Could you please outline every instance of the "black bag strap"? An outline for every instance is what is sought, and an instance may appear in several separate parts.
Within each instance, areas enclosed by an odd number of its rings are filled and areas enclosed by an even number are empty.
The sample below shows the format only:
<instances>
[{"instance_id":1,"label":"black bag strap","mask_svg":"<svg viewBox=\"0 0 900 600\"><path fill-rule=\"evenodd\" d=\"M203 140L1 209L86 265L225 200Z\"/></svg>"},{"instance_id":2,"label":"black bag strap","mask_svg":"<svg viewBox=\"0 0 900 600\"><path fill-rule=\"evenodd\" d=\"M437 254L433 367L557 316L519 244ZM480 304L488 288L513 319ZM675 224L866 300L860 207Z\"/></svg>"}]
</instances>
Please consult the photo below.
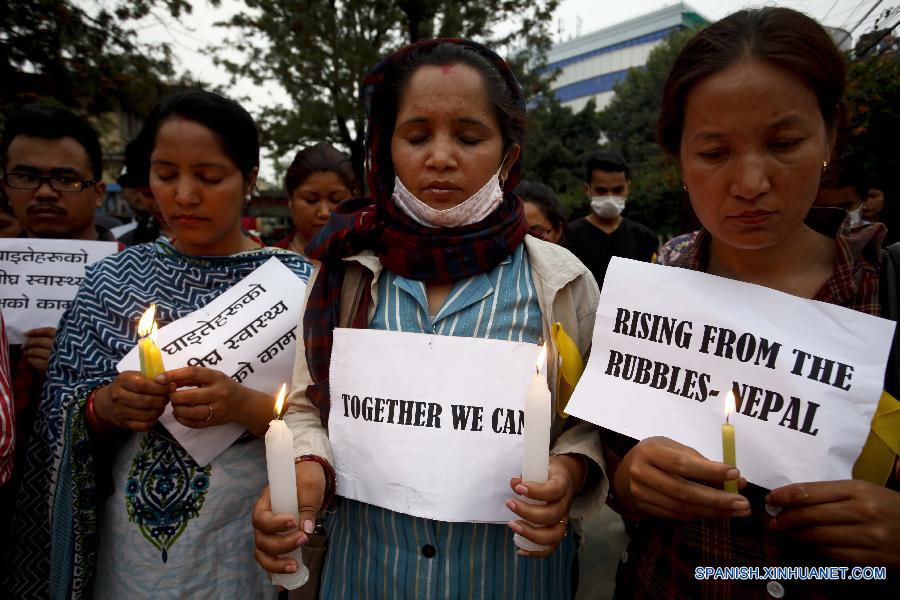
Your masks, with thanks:
<instances>
[{"instance_id":1,"label":"black bag strap","mask_svg":"<svg viewBox=\"0 0 900 600\"><path fill-rule=\"evenodd\" d=\"M900 320L900 241L886 248L883 261L880 285L881 304L883 316L894 321ZM885 389L895 397L900 398L900 325L894 329L894 337L885 375Z\"/></svg>"}]
</instances>

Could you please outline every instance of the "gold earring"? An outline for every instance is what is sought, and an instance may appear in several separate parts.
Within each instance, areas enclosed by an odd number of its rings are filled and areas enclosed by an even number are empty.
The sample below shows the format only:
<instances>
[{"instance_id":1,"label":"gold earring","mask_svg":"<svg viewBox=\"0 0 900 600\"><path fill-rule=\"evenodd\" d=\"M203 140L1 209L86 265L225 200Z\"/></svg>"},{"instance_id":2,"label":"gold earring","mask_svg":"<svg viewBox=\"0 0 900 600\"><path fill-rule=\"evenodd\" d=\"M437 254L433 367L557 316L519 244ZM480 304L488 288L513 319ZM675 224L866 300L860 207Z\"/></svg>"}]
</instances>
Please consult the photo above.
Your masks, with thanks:
<instances>
[{"instance_id":1,"label":"gold earring","mask_svg":"<svg viewBox=\"0 0 900 600\"><path fill-rule=\"evenodd\" d=\"M828 164L828 161L823 161L822 165L822 170L823 174L824 172L827 168Z\"/></svg>"},{"instance_id":2,"label":"gold earring","mask_svg":"<svg viewBox=\"0 0 900 600\"><path fill-rule=\"evenodd\" d=\"M689 193L688 189L684 183L682 186L684 192Z\"/></svg>"}]
</instances>

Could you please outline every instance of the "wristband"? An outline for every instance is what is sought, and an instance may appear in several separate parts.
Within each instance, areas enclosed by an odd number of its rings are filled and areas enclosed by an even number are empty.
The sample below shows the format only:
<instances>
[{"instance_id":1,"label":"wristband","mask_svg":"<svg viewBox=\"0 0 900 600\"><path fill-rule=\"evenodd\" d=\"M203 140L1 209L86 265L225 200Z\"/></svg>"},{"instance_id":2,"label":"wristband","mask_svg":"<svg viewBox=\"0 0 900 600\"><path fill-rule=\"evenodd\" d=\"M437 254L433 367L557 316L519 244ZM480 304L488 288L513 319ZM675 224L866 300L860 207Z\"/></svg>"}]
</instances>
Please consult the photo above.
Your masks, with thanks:
<instances>
[{"instance_id":1,"label":"wristband","mask_svg":"<svg viewBox=\"0 0 900 600\"><path fill-rule=\"evenodd\" d=\"M323 509L330 507L334 499L336 488L336 475L333 468L325 458L315 455L304 455L294 459L295 464L301 462L311 461L320 464L324 470L326 482L326 487L322 507Z\"/></svg>"},{"instance_id":2,"label":"wristband","mask_svg":"<svg viewBox=\"0 0 900 600\"><path fill-rule=\"evenodd\" d=\"M102 423L96 414L95 410L94 399L97 392L100 388L99 387L94 389L88 394L87 401L85 408L85 416L88 427L95 433L102 433L109 430L109 426Z\"/></svg>"}]
</instances>

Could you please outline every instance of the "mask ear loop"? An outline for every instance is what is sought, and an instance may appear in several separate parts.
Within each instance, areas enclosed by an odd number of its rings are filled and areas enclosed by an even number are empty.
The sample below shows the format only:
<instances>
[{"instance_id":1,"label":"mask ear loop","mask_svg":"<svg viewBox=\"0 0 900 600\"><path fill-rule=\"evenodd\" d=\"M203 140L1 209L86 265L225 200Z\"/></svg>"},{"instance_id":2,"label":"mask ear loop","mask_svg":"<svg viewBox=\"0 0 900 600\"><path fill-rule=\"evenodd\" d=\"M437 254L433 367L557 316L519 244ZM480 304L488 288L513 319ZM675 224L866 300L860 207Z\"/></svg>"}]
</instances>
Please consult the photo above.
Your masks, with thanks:
<instances>
[{"instance_id":1,"label":"mask ear loop","mask_svg":"<svg viewBox=\"0 0 900 600\"><path fill-rule=\"evenodd\" d=\"M502 192L505 182L505 180L502 174L503 168L507 159L509 155L509 152L507 152L501 161L497 176L501 190Z\"/></svg>"}]
</instances>

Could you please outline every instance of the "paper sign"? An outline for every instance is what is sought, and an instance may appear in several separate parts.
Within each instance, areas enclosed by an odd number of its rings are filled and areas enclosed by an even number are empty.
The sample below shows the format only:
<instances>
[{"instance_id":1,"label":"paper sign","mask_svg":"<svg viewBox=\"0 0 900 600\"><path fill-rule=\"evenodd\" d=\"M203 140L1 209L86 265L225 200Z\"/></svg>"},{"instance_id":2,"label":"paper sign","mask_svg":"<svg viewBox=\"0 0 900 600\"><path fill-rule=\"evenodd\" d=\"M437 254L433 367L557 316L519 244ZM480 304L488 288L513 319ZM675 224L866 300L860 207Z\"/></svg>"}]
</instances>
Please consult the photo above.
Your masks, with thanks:
<instances>
[{"instance_id":1,"label":"paper sign","mask_svg":"<svg viewBox=\"0 0 900 600\"><path fill-rule=\"evenodd\" d=\"M373 330L335 329L330 371L331 409L329 419L329 436L333 450L339 495L411 515L448 522L505 522L516 517L503 503L514 495L508 481L522 472L523 455L524 404L538 350L536 345L495 340Z\"/></svg>"},{"instance_id":2,"label":"paper sign","mask_svg":"<svg viewBox=\"0 0 900 600\"><path fill-rule=\"evenodd\" d=\"M75 296L84 277L86 266L116 252L118 248L118 242L87 241L62 239L9 238L0 240L0 308L3 312L9 344L22 344L26 339L23 332L40 327L57 327L61 316Z\"/></svg>"},{"instance_id":3,"label":"paper sign","mask_svg":"<svg viewBox=\"0 0 900 600\"><path fill-rule=\"evenodd\" d=\"M229 374L235 381L255 390L274 396L283 382L290 384L297 339L303 340L299 320L306 284L274 256L237 284L200 309L159 329L158 340L166 370L172 370L186 366L203 366ZM235 423L199 429L185 427L175 420L170 404L159 420L199 465L206 465L227 448L243 433L244 428ZM140 370L137 346L117 364L117 371Z\"/></svg>"},{"instance_id":4,"label":"paper sign","mask_svg":"<svg viewBox=\"0 0 900 600\"><path fill-rule=\"evenodd\" d=\"M850 479L852 466L864 445L883 385L884 371L895 323L849 309L695 271L612 258L601 295L589 363L568 406L568 413L639 440L652 436L665 436L693 448L711 460L722 460L721 425L724 421L725 394L737 382L742 404L729 421L735 426L737 466L748 481L769 489L794 482Z\"/></svg>"}]
</instances>

